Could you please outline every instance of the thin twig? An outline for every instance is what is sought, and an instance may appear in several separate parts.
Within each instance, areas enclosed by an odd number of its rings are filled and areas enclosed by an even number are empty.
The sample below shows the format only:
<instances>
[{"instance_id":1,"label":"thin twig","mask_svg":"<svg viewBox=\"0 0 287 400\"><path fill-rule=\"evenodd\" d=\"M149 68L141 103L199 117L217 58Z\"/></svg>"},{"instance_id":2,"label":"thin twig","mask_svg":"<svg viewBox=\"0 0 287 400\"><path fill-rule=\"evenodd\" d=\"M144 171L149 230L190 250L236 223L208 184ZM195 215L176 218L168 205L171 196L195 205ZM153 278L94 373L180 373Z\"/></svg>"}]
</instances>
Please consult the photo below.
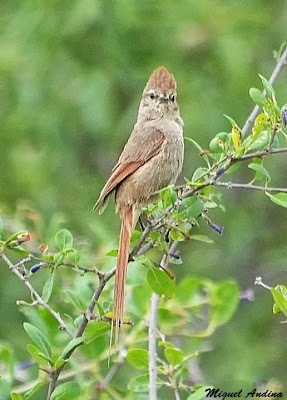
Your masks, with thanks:
<instances>
[{"instance_id":1,"label":"thin twig","mask_svg":"<svg viewBox=\"0 0 287 400\"><path fill-rule=\"evenodd\" d=\"M77 264L66 263L62 263L58 266L62 266L72 268L76 270L80 270L86 273L89 272L91 272L95 274L98 274L98 271L96 267L92 268L89 268L81 266ZM25 262L33 260L38 261L44 264L53 265L57 264L54 262L56 261L42 259L42 258L34 256L35 255L30 255L25 261Z\"/></svg>"},{"instance_id":2,"label":"thin twig","mask_svg":"<svg viewBox=\"0 0 287 400\"><path fill-rule=\"evenodd\" d=\"M98 299L106 284L114 275L116 271L116 268L113 268L112 270L102 276L99 280L99 284L94 293L90 302L84 315L81 323L74 337L76 338L81 337L85 330L88 324L92 317L96 302ZM47 400L50 400L52 394L55 388L60 375L65 365L63 364L55 370L51 372L47 398ZM76 348L72 348L66 356L66 360L68 360L74 352Z\"/></svg>"},{"instance_id":3,"label":"thin twig","mask_svg":"<svg viewBox=\"0 0 287 400\"><path fill-rule=\"evenodd\" d=\"M157 400L157 340L156 342L157 334L157 320L158 306L160 298L156 293L153 293L151 299L151 305L149 325L148 342L149 346L148 350L149 354L149 400ZM169 261L169 254L164 254L160 264L163 269L167 268ZM169 253L173 253L176 249L178 242L176 241L171 244L170 248Z\"/></svg>"},{"instance_id":4,"label":"thin twig","mask_svg":"<svg viewBox=\"0 0 287 400\"><path fill-rule=\"evenodd\" d=\"M175 400L180 400L180 397L179 392L177 388L174 388Z\"/></svg>"},{"instance_id":5,"label":"thin twig","mask_svg":"<svg viewBox=\"0 0 287 400\"><path fill-rule=\"evenodd\" d=\"M277 63L273 71L269 80L269 84L273 85L277 79L284 65L286 65L287 59L287 47L286 47L280 58ZM257 104L253 109L250 115L247 119L242 129L242 135L245 136L253 124L255 119L258 114L260 110L260 108ZM263 90L263 95L265 95L267 91Z\"/></svg>"},{"instance_id":6,"label":"thin twig","mask_svg":"<svg viewBox=\"0 0 287 400\"><path fill-rule=\"evenodd\" d=\"M152 229L152 227L151 223L148 223L139 240L132 251L130 255L131 260L136 254L137 256L138 252L142 246L145 240L148 236Z\"/></svg>"},{"instance_id":7,"label":"thin twig","mask_svg":"<svg viewBox=\"0 0 287 400\"><path fill-rule=\"evenodd\" d=\"M192 196L205 187L214 185L223 174L225 172L233 165L239 162L242 162L254 158L259 158L270 155L282 153L287 153L287 148L277 148L279 149L262 150L229 159L227 163L223 167L219 168L219 169L215 175L196 187L190 188L187 186L188 189L182 194L182 198L186 198ZM217 173L220 171L220 174Z\"/></svg>"},{"instance_id":8,"label":"thin twig","mask_svg":"<svg viewBox=\"0 0 287 400\"><path fill-rule=\"evenodd\" d=\"M149 339L149 400L157 400L157 361L156 363L157 355L157 344L156 340L157 334L157 319L158 305L160 298L156 293L153 293L151 299L150 321L149 322L149 331L148 335Z\"/></svg>"},{"instance_id":9,"label":"thin twig","mask_svg":"<svg viewBox=\"0 0 287 400\"><path fill-rule=\"evenodd\" d=\"M119 356L116 362L105 377L101 382L99 390L102 390L106 388L114 377L118 371L121 366L124 362L126 358L126 350L124 349L122 349L119 354Z\"/></svg>"},{"instance_id":10,"label":"thin twig","mask_svg":"<svg viewBox=\"0 0 287 400\"><path fill-rule=\"evenodd\" d=\"M237 158L233 161L243 161L254 158L260 158L265 156L277 154L282 153L286 153L287 151L287 147L283 148L275 148L268 150L266 149L251 153L248 153Z\"/></svg>"},{"instance_id":11,"label":"thin twig","mask_svg":"<svg viewBox=\"0 0 287 400\"><path fill-rule=\"evenodd\" d=\"M27 276L21 274L19 271L6 255L2 253L0 255L3 260L8 266L11 270L26 286L29 290L32 295L36 300L37 304L38 304L43 307L59 322L61 330L65 330L69 336L73 337L73 333L66 324L63 320L59 313L55 312L42 298L32 285L29 280Z\"/></svg>"},{"instance_id":12,"label":"thin twig","mask_svg":"<svg viewBox=\"0 0 287 400\"><path fill-rule=\"evenodd\" d=\"M222 187L229 189L237 188L242 189L254 190L266 192L270 192L287 193L287 188L283 188L267 187L260 186L249 184L238 183L228 182L221 182L215 181L213 185L213 186Z\"/></svg>"}]
</instances>

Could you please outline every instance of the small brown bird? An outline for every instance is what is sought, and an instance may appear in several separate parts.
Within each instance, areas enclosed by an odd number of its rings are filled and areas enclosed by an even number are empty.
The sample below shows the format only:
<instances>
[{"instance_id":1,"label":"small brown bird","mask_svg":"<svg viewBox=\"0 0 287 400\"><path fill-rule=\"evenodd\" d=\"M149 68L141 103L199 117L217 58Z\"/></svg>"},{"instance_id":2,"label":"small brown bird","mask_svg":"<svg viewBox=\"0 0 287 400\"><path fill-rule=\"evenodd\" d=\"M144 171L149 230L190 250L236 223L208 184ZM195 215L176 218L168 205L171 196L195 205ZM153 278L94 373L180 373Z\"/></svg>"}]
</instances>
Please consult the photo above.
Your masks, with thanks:
<instances>
[{"instance_id":1,"label":"small brown bird","mask_svg":"<svg viewBox=\"0 0 287 400\"><path fill-rule=\"evenodd\" d=\"M175 182L182 169L184 152L183 131L183 121L180 116L176 95L176 82L174 76L164 67L159 67L151 75L143 92L142 98L140 103L137 122L110 177L102 190L94 208L99 207L99 214L103 212L113 191L115 191L115 202L116 212L119 212L122 221L121 225L115 282L113 320L115 327L115 341L118 341L119 328L123 320L124 308L124 293L131 235L140 215L143 206L154 199L153 193Z\"/></svg>"}]
</instances>

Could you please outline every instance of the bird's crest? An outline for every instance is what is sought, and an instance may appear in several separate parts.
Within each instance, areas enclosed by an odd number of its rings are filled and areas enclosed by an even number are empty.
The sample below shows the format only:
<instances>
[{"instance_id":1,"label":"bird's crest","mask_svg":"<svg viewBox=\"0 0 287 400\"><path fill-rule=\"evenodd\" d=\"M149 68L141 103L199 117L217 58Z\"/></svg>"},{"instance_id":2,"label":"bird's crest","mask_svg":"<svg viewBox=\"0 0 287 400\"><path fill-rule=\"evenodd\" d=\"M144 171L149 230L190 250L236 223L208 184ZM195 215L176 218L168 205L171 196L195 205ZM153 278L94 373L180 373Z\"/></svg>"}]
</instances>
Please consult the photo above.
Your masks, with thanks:
<instances>
[{"instance_id":1,"label":"bird's crest","mask_svg":"<svg viewBox=\"0 0 287 400\"><path fill-rule=\"evenodd\" d=\"M176 89L176 82L174 76L171 74L169 72L165 67L161 66L154 70L154 71L150 77L145 88L145 92L152 89L156 89L160 91L175 91Z\"/></svg>"}]
</instances>

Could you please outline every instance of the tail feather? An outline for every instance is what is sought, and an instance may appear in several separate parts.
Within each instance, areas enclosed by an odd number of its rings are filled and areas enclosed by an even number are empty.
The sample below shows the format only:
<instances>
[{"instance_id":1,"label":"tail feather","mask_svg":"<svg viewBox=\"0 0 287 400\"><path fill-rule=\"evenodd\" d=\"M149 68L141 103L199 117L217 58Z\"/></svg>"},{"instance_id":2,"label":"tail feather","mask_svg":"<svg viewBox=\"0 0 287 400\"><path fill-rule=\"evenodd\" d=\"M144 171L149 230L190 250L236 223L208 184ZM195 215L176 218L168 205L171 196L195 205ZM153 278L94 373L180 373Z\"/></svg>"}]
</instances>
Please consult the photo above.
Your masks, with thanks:
<instances>
[{"instance_id":1,"label":"tail feather","mask_svg":"<svg viewBox=\"0 0 287 400\"><path fill-rule=\"evenodd\" d=\"M115 326L115 343L119 342L118 341L119 335L119 329L123 322L124 310L124 306L125 284L127 269L129 254L129 248L132 231L133 219L133 212L132 208L129 208L122 217L122 220L120 233L118 253L116 274L115 281L114 300L113 323Z\"/></svg>"}]
</instances>

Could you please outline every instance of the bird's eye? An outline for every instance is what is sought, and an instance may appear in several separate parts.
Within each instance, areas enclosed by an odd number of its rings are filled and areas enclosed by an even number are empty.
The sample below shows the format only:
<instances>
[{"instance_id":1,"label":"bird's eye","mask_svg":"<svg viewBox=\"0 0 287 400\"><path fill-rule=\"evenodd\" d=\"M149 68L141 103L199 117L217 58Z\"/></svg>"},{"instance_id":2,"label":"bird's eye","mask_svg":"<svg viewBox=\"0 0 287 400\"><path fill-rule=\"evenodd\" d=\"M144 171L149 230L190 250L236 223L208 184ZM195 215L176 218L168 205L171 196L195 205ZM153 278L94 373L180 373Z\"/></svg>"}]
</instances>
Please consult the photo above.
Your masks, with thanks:
<instances>
[{"instance_id":1,"label":"bird's eye","mask_svg":"<svg viewBox=\"0 0 287 400\"><path fill-rule=\"evenodd\" d=\"M154 93L150 93L150 99L154 99L155 98L155 94Z\"/></svg>"},{"instance_id":2,"label":"bird's eye","mask_svg":"<svg viewBox=\"0 0 287 400\"><path fill-rule=\"evenodd\" d=\"M175 100L175 95L170 95L170 99L173 103Z\"/></svg>"}]
</instances>

